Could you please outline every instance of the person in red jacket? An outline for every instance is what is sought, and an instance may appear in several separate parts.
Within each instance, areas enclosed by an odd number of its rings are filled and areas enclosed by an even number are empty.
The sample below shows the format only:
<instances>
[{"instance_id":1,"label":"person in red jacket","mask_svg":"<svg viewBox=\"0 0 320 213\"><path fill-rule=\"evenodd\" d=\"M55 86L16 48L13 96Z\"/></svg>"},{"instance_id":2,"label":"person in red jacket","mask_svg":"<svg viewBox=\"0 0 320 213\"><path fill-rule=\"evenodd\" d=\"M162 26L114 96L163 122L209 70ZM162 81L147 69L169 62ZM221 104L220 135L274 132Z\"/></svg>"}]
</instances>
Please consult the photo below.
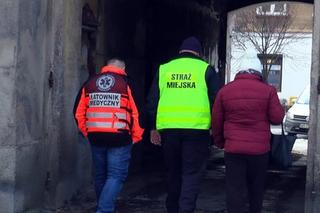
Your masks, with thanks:
<instances>
[{"instance_id":1,"label":"person in red jacket","mask_svg":"<svg viewBox=\"0 0 320 213\"><path fill-rule=\"evenodd\" d=\"M276 89L264 82L261 74L262 66L257 56L248 54L242 59L240 71L236 75L234 81L227 84L218 92L212 112L212 121L214 144L225 151L226 177L226 187L227 209L228 213L238 213L242 212L245 205L246 196L248 192L249 208L249 213L261 213L263 198L265 181L268 164L268 153L270 149L270 124L278 125L282 122L284 115L284 109L280 103Z\"/></svg>"},{"instance_id":2,"label":"person in red jacket","mask_svg":"<svg viewBox=\"0 0 320 213\"><path fill-rule=\"evenodd\" d=\"M103 67L100 73L90 78L82 87L76 99L74 110L74 115L79 129L84 136L87 137L90 143L92 152L92 157L95 167L95 187L97 199L97 213L114 212L115 206L115 201L120 191L127 176L131 153L132 143L138 143L142 138L143 130L139 124L139 116L138 111L131 93L131 90L127 82L127 75L125 71L125 65L123 61L116 59L110 59L107 66Z\"/></svg>"}]
</instances>

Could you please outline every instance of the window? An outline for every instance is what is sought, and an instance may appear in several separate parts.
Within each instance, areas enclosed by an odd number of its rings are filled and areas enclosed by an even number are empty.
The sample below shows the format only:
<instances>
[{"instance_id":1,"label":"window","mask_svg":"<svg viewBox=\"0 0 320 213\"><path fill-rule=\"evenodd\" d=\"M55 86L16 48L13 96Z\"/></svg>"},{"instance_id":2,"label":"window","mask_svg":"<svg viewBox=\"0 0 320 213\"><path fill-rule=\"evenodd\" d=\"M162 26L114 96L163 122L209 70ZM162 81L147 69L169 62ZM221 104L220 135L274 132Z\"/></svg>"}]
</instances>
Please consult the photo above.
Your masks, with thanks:
<instances>
[{"instance_id":1,"label":"window","mask_svg":"<svg viewBox=\"0 0 320 213\"><path fill-rule=\"evenodd\" d=\"M309 104L310 102L310 85L307 85L303 92L302 93L299 97L297 101L297 103L302 104Z\"/></svg>"},{"instance_id":2,"label":"window","mask_svg":"<svg viewBox=\"0 0 320 213\"><path fill-rule=\"evenodd\" d=\"M268 83L276 88L278 92L281 92L282 80L282 64L283 56L279 54L258 54L258 56L260 60L264 66L263 72L265 73L266 72L268 73L267 77L267 81Z\"/></svg>"},{"instance_id":3,"label":"window","mask_svg":"<svg viewBox=\"0 0 320 213\"><path fill-rule=\"evenodd\" d=\"M285 3L270 3L272 4L267 4L260 6L256 8L256 14L262 16L284 16L288 15L287 6L287 4Z\"/></svg>"}]
</instances>

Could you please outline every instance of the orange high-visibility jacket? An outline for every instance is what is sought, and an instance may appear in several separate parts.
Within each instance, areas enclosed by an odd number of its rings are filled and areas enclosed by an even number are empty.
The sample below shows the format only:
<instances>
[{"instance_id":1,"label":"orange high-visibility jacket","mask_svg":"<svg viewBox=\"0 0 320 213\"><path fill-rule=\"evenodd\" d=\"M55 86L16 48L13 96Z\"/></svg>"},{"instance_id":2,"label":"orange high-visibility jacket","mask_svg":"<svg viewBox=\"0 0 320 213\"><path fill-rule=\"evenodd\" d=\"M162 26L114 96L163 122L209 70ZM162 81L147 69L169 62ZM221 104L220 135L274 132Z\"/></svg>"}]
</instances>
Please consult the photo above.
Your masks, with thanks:
<instances>
[{"instance_id":1,"label":"orange high-visibility jacket","mask_svg":"<svg viewBox=\"0 0 320 213\"><path fill-rule=\"evenodd\" d=\"M84 136L86 136L91 132L103 132L120 133L127 130L131 136L133 142L136 143L142 139L143 130L139 124L139 114L132 95L131 90L127 82L125 71L113 66L106 66L102 68L101 73L89 79L81 89L81 95L75 106L75 117L77 121L78 127Z\"/></svg>"}]
</instances>

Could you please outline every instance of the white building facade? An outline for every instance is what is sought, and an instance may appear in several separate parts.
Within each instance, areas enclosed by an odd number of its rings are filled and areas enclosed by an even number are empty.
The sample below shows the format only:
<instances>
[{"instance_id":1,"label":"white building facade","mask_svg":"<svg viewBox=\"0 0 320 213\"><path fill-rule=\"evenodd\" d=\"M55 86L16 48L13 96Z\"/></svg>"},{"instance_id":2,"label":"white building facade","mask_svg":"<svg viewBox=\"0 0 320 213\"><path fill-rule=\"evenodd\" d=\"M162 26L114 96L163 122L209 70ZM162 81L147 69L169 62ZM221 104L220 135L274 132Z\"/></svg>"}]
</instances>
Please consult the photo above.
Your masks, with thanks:
<instances>
[{"instance_id":1,"label":"white building facade","mask_svg":"<svg viewBox=\"0 0 320 213\"><path fill-rule=\"evenodd\" d=\"M226 82L232 81L239 70L241 62L247 52L256 52L258 57L262 55L253 44L254 42L261 49L266 46L261 45L262 35L271 36L272 39L264 38L264 42L276 43L282 40L281 48L277 49L276 54L268 50L267 59L270 55L271 67L268 76L268 83L276 87L280 98L288 100L292 97L296 97L300 95L306 86L310 84L311 61L312 41L312 5L298 3L290 4L286 2L281 2L277 3L267 3L256 5L230 12L228 15L227 46L227 63ZM280 23L282 17L285 19L289 16L288 22L292 22L290 26L285 33L280 35L285 39L278 38L279 35L277 29L274 34L267 31L265 35L263 31L253 31L260 30L261 25L261 17L267 17L262 19L271 22L262 27L274 27L268 24L275 24L274 20L279 20ZM239 23L247 25L248 30L239 31ZM247 22L243 22L247 13L254 17ZM258 23L258 27L255 26L256 20ZM269 46L270 49L275 48ZM243 20L239 22L236 20Z\"/></svg>"},{"instance_id":2,"label":"white building facade","mask_svg":"<svg viewBox=\"0 0 320 213\"><path fill-rule=\"evenodd\" d=\"M293 96L298 96L303 90L306 86L310 84L311 55L312 45L312 34L305 33L294 39L284 46L283 50L278 54L282 60L280 65L273 65L273 67L279 70L279 85L278 94L281 99L288 99ZM236 46L232 42L231 49L230 76L230 81L232 81L239 70L240 63L246 52L247 51L256 51L258 55L258 53L250 42L245 45L252 50L244 50Z\"/></svg>"}]
</instances>

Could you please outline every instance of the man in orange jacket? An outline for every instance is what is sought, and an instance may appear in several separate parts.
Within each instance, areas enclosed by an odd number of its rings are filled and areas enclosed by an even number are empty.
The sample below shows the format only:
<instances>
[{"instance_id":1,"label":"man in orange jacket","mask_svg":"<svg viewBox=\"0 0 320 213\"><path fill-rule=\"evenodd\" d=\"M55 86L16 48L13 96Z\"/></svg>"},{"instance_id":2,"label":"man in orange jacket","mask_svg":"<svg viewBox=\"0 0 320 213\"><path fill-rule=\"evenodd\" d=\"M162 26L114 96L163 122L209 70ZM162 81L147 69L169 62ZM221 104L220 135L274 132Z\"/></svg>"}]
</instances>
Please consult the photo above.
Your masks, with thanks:
<instances>
[{"instance_id":1,"label":"man in orange jacket","mask_svg":"<svg viewBox=\"0 0 320 213\"><path fill-rule=\"evenodd\" d=\"M114 212L115 206L115 201L120 191L127 176L131 153L132 143L138 143L142 138L143 130L139 124L139 116L138 111L131 93L131 90L127 82L127 75L125 71L125 63L117 59L112 59L108 61L107 66L103 67L100 73L92 77L82 86L75 103L74 114L78 127L83 135L88 138L92 151L92 157L95 167L95 187L97 198L97 213L105 213Z\"/></svg>"}]
</instances>

